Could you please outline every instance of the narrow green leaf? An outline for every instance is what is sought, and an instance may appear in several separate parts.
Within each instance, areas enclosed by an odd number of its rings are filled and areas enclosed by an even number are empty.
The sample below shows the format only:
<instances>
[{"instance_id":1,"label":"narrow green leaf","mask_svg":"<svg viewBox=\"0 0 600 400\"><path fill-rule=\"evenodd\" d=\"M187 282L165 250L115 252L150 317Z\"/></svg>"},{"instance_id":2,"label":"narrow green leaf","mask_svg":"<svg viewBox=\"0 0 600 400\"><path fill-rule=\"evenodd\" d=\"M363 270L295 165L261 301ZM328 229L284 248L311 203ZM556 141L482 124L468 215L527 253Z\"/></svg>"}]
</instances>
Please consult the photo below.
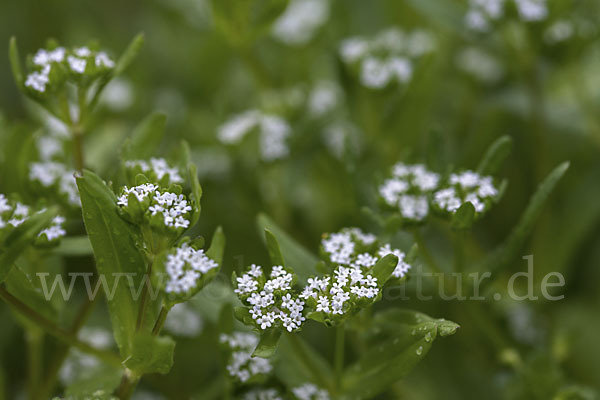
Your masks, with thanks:
<instances>
[{"instance_id":1,"label":"narrow green leaf","mask_svg":"<svg viewBox=\"0 0 600 400\"><path fill-rule=\"evenodd\" d=\"M272 265L275 266L284 266L285 268L285 263L284 258L281 252L279 244L276 238L270 230L265 229L265 235L266 245Z\"/></svg>"},{"instance_id":2,"label":"narrow green leaf","mask_svg":"<svg viewBox=\"0 0 600 400\"><path fill-rule=\"evenodd\" d=\"M137 334L133 341L131 357L124 362L125 366L139 374L147 374L154 373L167 374L171 369L173 365L173 360L176 341L169 337L165 337L153 336L147 333Z\"/></svg>"},{"instance_id":3,"label":"narrow green leaf","mask_svg":"<svg viewBox=\"0 0 600 400\"><path fill-rule=\"evenodd\" d=\"M131 346L136 329L137 313L139 308L138 303L132 292L139 289L146 269L144 258L136 246L137 231L119 216L116 205L116 196L100 178L92 172L84 171L83 176L77 177L77 183L81 199L84 223L94 252L98 274L108 284L106 289L115 293L107 293L108 305L115 338L122 356L125 358L130 355Z\"/></svg>"},{"instance_id":4,"label":"narrow green leaf","mask_svg":"<svg viewBox=\"0 0 600 400\"><path fill-rule=\"evenodd\" d=\"M496 140L488 149L477 168L477 172L483 175L491 175L495 174L512 150L513 141L511 137L505 135Z\"/></svg>"},{"instance_id":5,"label":"narrow green leaf","mask_svg":"<svg viewBox=\"0 0 600 400\"><path fill-rule=\"evenodd\" d=\"M261 234L267 229L277 238L282 254L284 254L288 264L293 267L294 272L297 274L301 283L305 282L311 276L317 274L316 268L319 258L306 249L287 234L268 217L264 214L259 214L257 221L257 225Z\"/></svg>"},{"instance_id":6,"label":"narrow green leaf","mask_svg":"<svg viewBox=\"0 0 600 400\"><path fill-rule=\"evenodd\" d=\"M137 56L143 45L144 41L144 34L140 33L134 37L134 38L130 43L127 48L122 54L118 60L115 67L114 72L114 76L118 76L122 74Z\"/></svg>"},{"instance_id":7,"label":"narrow green leaf","mask_svg":"<svg viewBox=\"0 0 600 400\"><path fill-rule=\"evenodd\" d=\"M24 76L23 70L21 64L16 38L14 36L10 38L9 45L9 58L11 66L12 73L16 84L19 89L22 89L23 86Z\"/></svg>"},{"instance_id":8,"label":"narrow green leaf","mask_svg":"<svg viewBox=\"0 0 600 400\"><path fill-rule=\"evenodd\" d=\"M541 213L544 206L550 195L569 167L569 162L564 162L554 169L539 186L522 215L519 221L503 244L493 251L491 255L478 267L477 271L489 271L494 273L502 269L518 256L520 250L533 229L536 221ZM488 280L484 282L484 286L492 282Z\"/></svg>"},{"instance_id":9,"label":"narrow green leaf","mask_svg":"<svg viewBox=\"0 0 600 400\"><path fill-rule=\"evenodd\" d=\"M475 215L476 211L472 203L466 202L452 215L451 227L456 230L464 230L468 229L472 226L475 219Z\"/></svg>"},{"instance_id":10,"label":"narrow green leaf","mask_svg":"<svg viewBox=\"0 0 600 400\"><path fill-rule=\"evenodd\" d=\"M423 314L406 310L393 310L375 319L373 324L379 333L383 331L381 325L391 324L393 328L385 331L389 335L385 338L377 337L370 349L355 363L346 369L342 381L343 391L347 398L358 399L372 398L388 388L392 384L408 374L427 354L438 335L445 336L452 334L458 329L458 325L450 321L433 319Z\"/></svg>"},{"instance_id":11,"label":"narrow green leaf","mask_svg":"<svg viewBox=\"0 0 600 400\"><path fill-rule=\"evenodd\" d=\"M221 226L219 226L215 231L212 238L210 247L206 253L209 257L215 261L221 266L222 266L224 252L226 241L226 239Z\"/></svg>"},{"instance_id":12,"label":"narrow green leaf","mask_svg":"<svg viewBox=\"0 0 600 400\"><path fill-rule=\"evenodd\" d=\"M192 217L190 226L194 226L197 222L200 216L201 210L201 206L202 188L200 184L198 179L197 168L195 164L191 163L187 165L189 177L191 185L191 192L192 200L194 204L194 209Z\"/></svg>"},{"instance_id":13,"label":"narrow green leaf","mask_svg":"<svg viewBox=\"0 0 600 400\"><path fill-rule=\"evenodd\" d=\"M146 159L155 155L164 136L165 132L167 118L165 113L155 112L143 119L135 128L131 136L124 147L123 154L124 158L129 159Z\"/></svg>"},{"instance_id":14,"label":"narrow green leaf","mask_svg":"<svg viewBox=\"0 0 600 400\"><path fill-rule=\"evenodd\" d=\"M372 268L370 273L373 277L377 279L377 283L382 286L388 281L396 267L398 263L398 257L392 254L389 254L384 257L378 260L376 264Z\"/></svg>"},{"instance_id":15,"label":"narrow green leaf","mask_svg":"<svg viewBox=\"0 0 600 400\"><path fill-rule=\"evenodd\" d=\"M93 254L93 250L90 242L88 236L81 235L83 236L78 236L68 237L62 238L59 245L53 250L54 253L65 256L85 256Z\"/></svg>"},{"instance_id":16,"label":"narrow green leaf","mask_svg":"<svg viewBox=\"0 0 600 400\"><path fill-rule=\"evenodd\" d=\"M282 332L280 329L271 329L264 331L261 335L260 340L257 346L252 355L252 357L270 358L275 354Z\"/></svg>"},{"instance_id":17,"label":"narrow green leaf","mask_svg":"<svg viewBox=\"0 0 600 400\"><path fill-rule=\"evenodd\" d=\"M11 270L5 281L6 288L10 293L28 306L48 319L52 321L56 321L57 314L57 310L54 306L54 303L44 297L41 291L38 290L24 271L19 267L15 265ZM31 324L34 326L29 320L24 317L20 320L26 324Z\"/></svg>"},{"instance_id":18,"label":"narrow green leaf","mask_svg":"<svg viewBox=\"0 0 600 400\"><path fill-rule=\"evenodd\" d=\"M52 220L57 214L57 208L51 208L41 213L35 214L22 224L17 227L8 235L3 244L3 250L0 254L0 284L4 281L8 275L14 263L27 247L36 239L38 234L45 228L49 226Z\"/></svg>"}]
</instances>

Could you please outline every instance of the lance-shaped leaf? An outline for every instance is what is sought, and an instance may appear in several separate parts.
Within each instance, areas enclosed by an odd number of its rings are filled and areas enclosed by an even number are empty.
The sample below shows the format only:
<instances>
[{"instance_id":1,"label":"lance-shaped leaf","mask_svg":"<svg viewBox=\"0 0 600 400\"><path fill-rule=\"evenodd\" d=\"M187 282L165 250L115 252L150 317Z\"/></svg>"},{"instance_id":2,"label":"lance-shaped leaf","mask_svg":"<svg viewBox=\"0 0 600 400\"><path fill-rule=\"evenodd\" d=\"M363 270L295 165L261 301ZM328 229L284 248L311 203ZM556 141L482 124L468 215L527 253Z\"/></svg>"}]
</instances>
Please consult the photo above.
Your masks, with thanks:
<instances>
[{"instance_id":1,"label":"lance-shaped leaf","mask_svg":"<svg viewBox=\"0 0 600 400\"><path fill-rule=\"evenodd\" d=\"M59 255L75 257L88 256L93 254L93 250L90 242L88 236L83 235L79 236L66 237L61 239L59 244L53 251L54 253Z\"/></svg>"},{"instance_id":2,"label":"lance-shaped leaf","mask_svg":"<svg viewBox=\"0 0 600 400\"><path fill-rule=\"evenodd\" d=\"M210 246L206 253L209 257L215 261L220 265L222 265L225 247L226 243L226 239L221 226L219 226L215 231L212 238Z\"/></svg>"},{"instance_id":3,"label":"lance-shaped leaf","mask_svg":"<svg viewBox=\"0 0 600 400\"><path fill-rule=\"evenodd\" d=\"M24 76L19 54L16 38L12 36L9 43L9 58L11 66L11 70L16 84L20 90L23 86Z\"/></svg>"},{"instance_id":4,"label":"lance-shaped leaf","mask_svg":"<svg viewBox=\"0 0 600 400\"><path fill-rule=\"evenodd\" d=\"M132 348L132 355L123 363L126 367L139 374L147 374L154 373L167 374L171 369L173 365L173 360L175 345L175 341L169 337L164 337L154 336L148 333L140 333L134 338Z\"/></svg>"},{"instance_id":5,"label":"lance-shaped leaf","mask_svg":"<svg viewBox=\"0 0 600 400\"><path fill-rule=\"evenodd\" d=\"M296 273L301 283L305 283L310 276L317 274L316 266L319 261L318 257L313 254L298 243L287 234L268 217L264 214L259 214L257 220L257 224L261 233L268 229L273 236L277 238L277 242L279 246L281 254L285 254L285 259L289 265L293 267L294 273Z\"/></svg>"},{"instance_id":6,"label":"lance-shaped leaf","mask_svg":"<svg viewBox=\"0 0 600 400\"><path fill-rule=\"evenodd\" d=\"M144 33L140 33L135 36L126 49L122 54L117 61L114 71L113 75L118 76L122 74L129 66L139 53L144 43Z\"/></svg>"},{"instance_id":7,"label":"lance-shaped leaf","mask_svg":"<svg viewBox=\"0 0 600 400\"><path fill-rule=\"evenodd\" d=\"M381 287L389 280L396 267L398 263L398 257L392 254L389 254L384 257L378 260L376 264L371 269L370 273L373 277L377 279L377 284Z\"/></svg>"},{"instance_id":8,"label":"lance-shaped leaf","mask_svg":"<svg viewBox=\"0 0 600 400\"><path fill-rule=\"evenodd\" d=\"M395 382L409 373L425 356L438 336L447 336L456 332L458 325L450 321L433 319L423 314L417 312L392 310L392 312L385 313L374 320L374 327L378 327L381 333L381 328L390 322L394 328L387 331L393 333L387 338L378 338L372 346L359 360L344 371L342 386L345 397L355 399L363 399L372 398L388 388Z\"/></svg>"},{"instance_id":9,"label":"lance-shaped leaf","mask_svg":"<svg viewBox=\"0 0 600 400\"><path fill-rule=\"evenodd\" d=\"M507 136L502 136L493 143L486 152L477 168L477 172L482 175L492 175L496 173L511 151L513 142L511 137Z\"/></svg>"},{"instance_id":10,"label":"lance-shaped leaf","mask_svg":"<svg viewBox=\"0 0 600 400\"><path fill-rule=\"evenodd\" d=\"M503 244L498 247L477 269L480 271L488 271L495 273L506 266L517 257L519 252L535 225L535 223L550 195L569 167L569 162L564 162L554 169L539 186L522 215L519 221ZM488 280L483 283L484 287L492 281Z\"/></svg>"},{"instance_id":11,"label":"lance-shaped leaf","mask_svg":"<svg viewBox=\"0 0 600 400\"><path fill-rule=\"evenodd\" d=\"M285 266L285 262L278 242L276 238L270 230L265 229L265 235L266 245L272 265L277 266Z\"/></svg>"},{"instance_id":12,"label":"lance-shaped leaf","mask_svg":"<svg viewBox=\"0 0 600 400\"><path fill-rule=\"evenodd\" d=\"M452 228L456 230L464 230L468 229L472 226L475 219L476 213L474 206L471 202L466 202L461 205L457 211L453 214L451 224Z\"/></svg>"},{"instance_id":13,"label":"lance-shaped leaf","mask_svg":"<svg viewBox=\"0 0 600 400\"><path fill-rule=\"evenodd\" d=\"M261 333L260 340L252 355L252 357L270 358L275 354L280 338L282 334L282 330L278 329L269 329Z\"/></svg>"},{"instance_id":14,"label":"lance-shaped leaf","mask_svg":"<svg viewBox=\"0 0 600 400\"><path fill-rule=\"evenodd\" d=\"M155 112L143 119L135 128L131 136L126 142L123 149L123 157L126 159L146 159L152 157L157 151L164 136L167 118L165 113Z\"/></svg>"},{"instance_id":15,"label":"lance-shaped leaf","mask_svg":"<svg viewBox=\"0 0 600 400\"><path fill-rule=\"evenodd\" d=\"M187 165L191 188L191 196L193 211L192 217L190 223L191 228L196 224L200 217L201 210L201 206L202 188L200 184L198 179L197 168L195 164L191 163Z\"/></svg>"},{"instance_id":16,"label":"lance-shaped leaf","mask_svg":"<svg viewBox=\"0 0 600 400\"><path fill-rule=\"evenodd\" d=\"M57 212L56 208L51 208L43 212L35 214L30 217L23 223L14 229L6 238L0 251L0 284L4 281L10 272L14 262L23 252L37 237L40 232L51 224L52 219L56 216Z\"/></svg>"},{"instance_id":17,"label":"lance-shaped leaf","mask_svg":"<svg viewBox=\"0 0 600 400\"><path fill-rule=\"evenodd\" d=\"M129 357L136 328L137 313L139 308L138 300L134 298L130 285L136 290L140 285L146 270L144 258L136 246L136 238L138 234L134 227L121 218L117 210L115 195L99 177L90 171L84 171L83 176L77 177L77 183L81 199L83 217L87 232L94 252L98 274L105 279L109 289L115 291L106 296L115 338L123 358Z\"/></svg>"}]
</instances>

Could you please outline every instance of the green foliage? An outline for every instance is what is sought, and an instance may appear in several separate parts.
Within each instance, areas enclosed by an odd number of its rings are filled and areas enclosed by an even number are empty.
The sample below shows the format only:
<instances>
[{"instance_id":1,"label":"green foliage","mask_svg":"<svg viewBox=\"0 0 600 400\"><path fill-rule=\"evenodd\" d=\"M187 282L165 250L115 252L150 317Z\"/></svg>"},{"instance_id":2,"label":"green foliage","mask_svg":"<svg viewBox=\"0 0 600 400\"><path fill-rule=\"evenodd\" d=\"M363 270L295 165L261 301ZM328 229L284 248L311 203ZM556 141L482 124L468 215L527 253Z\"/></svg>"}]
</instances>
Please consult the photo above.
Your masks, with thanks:
<instances>
[{"instance_id":1,"label":"green foliage","mask_svg":"<svg viewBox=\"0 0 600 400\"><path fill-rule=\"evenodd\" d=\"M173 365L173 356L175 348L175 342L172 338L155 336L145 333L140 333L135 336L131 348L131 355L124 362L124 366L141 375L144 374L154 373L167 374L171 369Z\"/></svg>"},{"instance_id":2,"label":"green foliage","mask_svg":"<svg viewBox=\"0 0 600 400\"><path fill-rule=\"evenodd\" d=\"M84 171L83 176L76 178L82 202L82 213L88 235L93 248L98 272L104 276L110 288L114 288L114 295L108 301L114 336L124 360L131 354L135 332L138 307L138 302L132 299L130 286L122 274L126 274L132 281L132 287L139 288L145 271L145 264L144 259L137 247L136 239L139 235L132 226L123 220L117 212L116 197L106 184L96 175L89 171Z\"/></svg>"}]
</instances>

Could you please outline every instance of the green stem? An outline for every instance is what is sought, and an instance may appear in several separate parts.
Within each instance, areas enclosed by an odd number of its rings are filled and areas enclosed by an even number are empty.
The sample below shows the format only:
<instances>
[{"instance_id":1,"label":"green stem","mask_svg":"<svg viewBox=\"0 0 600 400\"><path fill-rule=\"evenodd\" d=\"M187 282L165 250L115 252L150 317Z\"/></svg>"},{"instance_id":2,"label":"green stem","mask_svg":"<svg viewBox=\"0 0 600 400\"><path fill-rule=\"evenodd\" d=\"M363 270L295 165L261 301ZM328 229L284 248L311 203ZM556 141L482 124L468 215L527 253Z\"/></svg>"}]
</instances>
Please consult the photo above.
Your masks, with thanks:
<instances>
[{"instance_id":1,"label":"green stem","mask_svg":"<svg viewBox=\"0 0 600 400\"><path fill-rule=\"evenodd\" d=\"M336 327L335 345L334 360L334 370L336 387L338 394L341 390L341 385L344 362L345 342L345 327L343 322Z\"/></svg>"},{"instance_id":2,"label":"green stem","mask_svg":"<svg viewBox=\"0 0 600 400\"><path fill-rule=\"evenodd\" d=\"M152 335L157 336L158 336L166 320L170 308L167 307L163 305L161 309L152 331Z\"/></svg>"},{"instance_id":3,"label":"green stem","mask_svg":"<svg viewBox=\"0 0 600 400\"><path fill-rule=\"evenodd\" d=\"M121 367L121 360L117 355L109 351L100 350L86 343L81 341L74 335L57 326L51 321L47 319L25 304L8 292L4 287L0 287L0 298L22 315L30 320L46 332L54 337L58 340L66 344L74 347L85 353L92 355L116 367Z\"/></svg>"},{"instance_id":4,"label":"green stem","mask_svg":"<svg viewBox=\"0 0 600 400\"><path fill-rule=\"evenodd\" d=\"M83 131L80 125L74 125L72 128L74 159L76 168L80 173L84 167L84 162L83 139Z\"/></svg>"},{"instance_id":5,"label":"green stem","mask_svg":"<svg viewBox=\"0 0 600 400\"><path fill-rule=\"evenodd\" d=\"M421 254L430 268L434 273L442 274L443 270L439 266L433 257L424 241L422 236L418 229L419 228L414 228L412 232L415 241L418 246L420 254Z\"/></svg>"},{"instance_id":6,"label":"green stem","mask_svg":"<svg viewBox=\"0 0 600 400\"><path fill-rule=\"evenodd\" d=\"M324 388L332 390L334 389L331 384L327 380L323 379L324 377L318 373L318 369L306 355L304 350L303 345L300 340L296 334L288 334L287 337L294 350L294 352L312 376L313 382Z\"/></svg>"},{"instance_id":7,"label":"green stem","mask_svg":"<svg viewBox=\"0 0 600 400\"><path fill-rule=\"evenodd\" d=\"M28 381L29 399L35 399L36 388L38 387L41 380L43 360L42 361L43 349L43 339L44 337L41 331L39 331L37 327L27 329L26 334L28 357L28 371L29 369Z\"/></svg>"},{"instance_id":8,"label":"green stem","mask_svg":"<svg viewBox=\"0 0 600 400\"><path fill-rule=\"evenodd\" d=\"M153 260L148 263L147 271L143 278L145 280L141 283L143 284L141 299L139 307L136 325L136 331L140 331L143 326L145 316L148 302L148 296L149 290L148 285L150 285L150 276L152 272Z\"/></svg>"},{"instance_id":9,"label":"green stem","mask_svg":"<svg viewBox=\"0 0 600 400\"><path fill-rule=\"evenodd\" d=\"M62 345L57 351L50 366L44 380L36 392L36 399L44 400L50 397L50 394L54 388L58 377L58 373L67 358L70 348L68 345ZM86 297L79 311L75 317L71 326L70 332L72 335L77 337L80 330L87 319L100 295L91 297Z\"/></svg>"},{"instance_id":10,"label":"green stem","mask_svg":"<svg viewBox=\"0 0 600 400\"><path fill-rule=\"evenodd\" d=\"M120 385L116 392L116 396L121 400L128 400L132 395L141 377L133 371L127 368L126 368L123 375Z\"/></svg>"}]
</instances>

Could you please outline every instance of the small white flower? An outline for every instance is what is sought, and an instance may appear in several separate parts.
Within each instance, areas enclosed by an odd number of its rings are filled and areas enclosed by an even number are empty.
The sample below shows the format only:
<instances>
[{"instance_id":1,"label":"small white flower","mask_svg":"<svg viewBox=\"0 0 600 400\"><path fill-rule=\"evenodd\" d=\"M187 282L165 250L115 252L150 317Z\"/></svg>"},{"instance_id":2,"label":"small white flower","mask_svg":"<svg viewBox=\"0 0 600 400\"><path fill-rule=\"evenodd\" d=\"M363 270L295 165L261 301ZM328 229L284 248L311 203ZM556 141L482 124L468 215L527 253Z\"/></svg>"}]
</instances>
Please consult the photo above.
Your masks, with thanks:
<instances>
[{"instance_id":1,"label":"small white flower","mask_svg":"<svg viewBox=\"0 0 600 400\"><path fill-rule=\"evenodd\" d=\"M203 250L195 250L185 242L181 247L177 248L174 253L168 255L165 265L167 276L167 280L165 288L166 293L182 294L187 292L194 288L198 285L198 280L205 274L218 267L218 263L208 257Z\"/></svg>"},{"instance_id":2,"label":"small white flower","mask_svg":"<svg viewBox=\"0 0 600 400\"><path fill-rule=\"evenodd\" d=\"M85 59L78 58L73 56L68 56L67 59L69 66L72 71L77 73L82 75L85 71L86 66L87 62Z\"/></svg>"},{"instance_id":3,"label":"small white flower","mask_svg":"<svg viewBox=\"0 0 600 400\"><path fill-rule=\"evenodd\" d=\"M329 4L328 0L292 0L284 12L274 23L272 30L273 36L282 42L291 45L301 45L306 43L312 39L316 32L327 20L329 16Z\"/></svg>"}]
</instances>

